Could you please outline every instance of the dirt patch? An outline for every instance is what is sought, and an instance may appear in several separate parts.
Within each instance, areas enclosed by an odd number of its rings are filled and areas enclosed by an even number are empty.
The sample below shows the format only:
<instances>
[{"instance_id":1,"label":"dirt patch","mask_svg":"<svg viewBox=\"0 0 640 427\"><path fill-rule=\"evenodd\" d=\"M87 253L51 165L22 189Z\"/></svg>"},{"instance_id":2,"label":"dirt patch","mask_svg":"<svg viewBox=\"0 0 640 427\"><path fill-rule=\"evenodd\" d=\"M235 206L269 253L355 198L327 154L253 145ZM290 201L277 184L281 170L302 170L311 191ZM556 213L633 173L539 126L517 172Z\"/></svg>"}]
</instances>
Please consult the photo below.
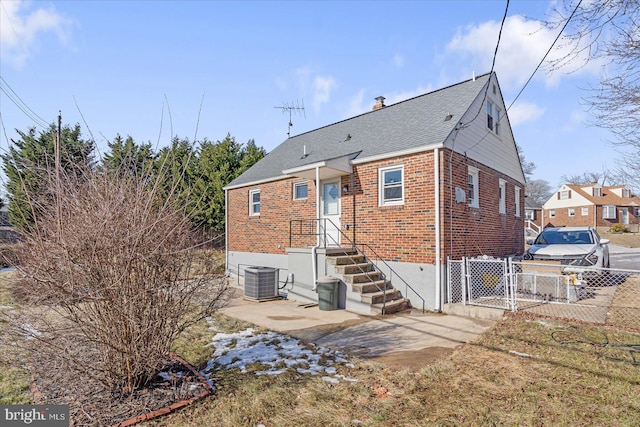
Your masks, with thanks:
<instances>
[{"instance_id":1,"label":"dirt patch","mask_svg":"<svg viewBox=\"0 0 640 427\"><path fill-rule=\"evenodd\" d=\"M431 365L438 360L449 357L457 348L435 347L429 347L415 351L404 351L391 353L371 358L370 359L383 364L394 370L407 370L412 372L416 372L425 367Z\"/></svg>"},{"instance_id":2,"label":"dirt patch","mask_svg":"<svg viewBox=\"0 0 640 427\"><path fill-rule=\"evenodd\" d=\"M62 369L55 357L49 358L42 357L32 360L33 366L32 370L33 374L32 392L36 404L69 404L71 426L93 426L114 425L136 417L148 416L154 412L170 412L174 409L165 409L172 405L176 409L189 404L188 400L196 400L209 392L195 375L184 365L177 361L165 367L161 376L157 376L147 387L132 393L124 393L120 390L108 390L95 379L78 373L70 374L67 369Z\"/></svg>"}]
</instances>

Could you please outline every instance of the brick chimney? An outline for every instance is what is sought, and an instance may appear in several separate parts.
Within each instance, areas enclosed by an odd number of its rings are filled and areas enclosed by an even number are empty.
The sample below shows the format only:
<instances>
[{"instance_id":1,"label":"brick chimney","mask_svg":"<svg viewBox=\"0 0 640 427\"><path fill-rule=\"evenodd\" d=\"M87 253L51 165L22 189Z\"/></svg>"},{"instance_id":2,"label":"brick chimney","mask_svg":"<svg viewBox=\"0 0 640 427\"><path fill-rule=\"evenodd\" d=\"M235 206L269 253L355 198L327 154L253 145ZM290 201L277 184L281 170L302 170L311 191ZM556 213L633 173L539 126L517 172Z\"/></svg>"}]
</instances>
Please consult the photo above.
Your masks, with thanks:
<instances>
[{"instance_id":1,"label":"brick chimney","mask_svg":"<svg viewBox=\"0 0 640 427\"><path fill-rule=\"evenodd\" d=\"M374 99L378 102L373 106L373 111L383 108L385 105L384 103L385 97L381 96L377 97Z\"/></svg>"}]
</instances>

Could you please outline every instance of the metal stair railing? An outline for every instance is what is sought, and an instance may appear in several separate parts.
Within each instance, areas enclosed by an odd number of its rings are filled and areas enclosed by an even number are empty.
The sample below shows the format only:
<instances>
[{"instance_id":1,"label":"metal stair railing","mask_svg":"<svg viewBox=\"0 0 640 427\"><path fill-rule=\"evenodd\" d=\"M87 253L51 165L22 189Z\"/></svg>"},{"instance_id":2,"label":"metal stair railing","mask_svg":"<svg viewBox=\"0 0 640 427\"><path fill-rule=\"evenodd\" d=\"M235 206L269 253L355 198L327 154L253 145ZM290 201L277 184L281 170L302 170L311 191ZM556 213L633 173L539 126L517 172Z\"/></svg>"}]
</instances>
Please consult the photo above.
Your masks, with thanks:
<instances>
[{"instance_id":1,"label":"metal stair railing","mask_svg":"<svg viewBox=\"0 0 640 427\"><path fill-rule=\"evenodd\" d=\"M302 232L302 222L313 222L320 226L321 220L323 223L322 232L299 234L307 236L315 235L316 236L321 235L326 248L327 246L327 237L331 238L336 248L344 248L333 236L327 234L327 221L331 224L350 245L352 250L362 254L366 260L370 259L365 252L360 247L364 246L380 261L386 266L393 277L394 273L397 278L405 285L405 289L410 289L422 302L422 311L425 312L426 300L415 291L415 289L401 276L367 243L362 243L358 244L350 239L337 225L327 218L320 219L290 220L290 233L289 240L291 248L293 241L293 232L295 223L300 223L300 232ZM379 273L383 283L382 289L376 284L374 279L369 274L370 272L364 271L359 265L358 268L374 285L379 291L383 293L382 314L385 314L386 303L387 275L378 267L377 263L371 263L375 272ZM348 253L345 248L344 256L348 256L355 266L357 264L351 253ZM316 230L320 230L319 226Z\"/></svg>"}]
</instances>

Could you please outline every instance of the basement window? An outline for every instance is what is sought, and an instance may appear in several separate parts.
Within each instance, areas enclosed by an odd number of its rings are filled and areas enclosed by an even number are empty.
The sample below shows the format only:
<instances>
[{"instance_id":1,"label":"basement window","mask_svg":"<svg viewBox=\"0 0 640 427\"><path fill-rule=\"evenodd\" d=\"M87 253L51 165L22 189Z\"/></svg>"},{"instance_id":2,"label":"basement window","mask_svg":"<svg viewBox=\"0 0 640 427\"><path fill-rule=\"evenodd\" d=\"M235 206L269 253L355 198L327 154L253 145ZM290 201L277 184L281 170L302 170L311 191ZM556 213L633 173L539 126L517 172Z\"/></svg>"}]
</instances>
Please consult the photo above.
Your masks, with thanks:
<instances>
[{"instance_id":1,"label":"basement window","mask_svg":"<svg viewBox=\"0 0 640 427\"><path fill-rule=\"evenodd\" d=\"M404 170L403 165L380 168L379 171L379 206L394 205L400 205L404 203Z\"/></svg>"}]
</instances>

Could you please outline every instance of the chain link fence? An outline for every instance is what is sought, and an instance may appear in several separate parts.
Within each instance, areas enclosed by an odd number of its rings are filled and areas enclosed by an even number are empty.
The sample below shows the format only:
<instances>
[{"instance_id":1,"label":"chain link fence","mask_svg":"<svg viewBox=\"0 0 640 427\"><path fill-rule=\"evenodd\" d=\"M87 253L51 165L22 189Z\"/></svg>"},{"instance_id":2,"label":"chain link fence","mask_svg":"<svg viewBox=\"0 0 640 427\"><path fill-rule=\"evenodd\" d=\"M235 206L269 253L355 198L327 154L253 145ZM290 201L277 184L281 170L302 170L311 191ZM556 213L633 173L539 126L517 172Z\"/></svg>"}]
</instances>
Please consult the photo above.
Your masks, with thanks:
<instances>
[{"instance_id":1,"label":"chain link fence","mask_svg":"<svg viewBox=\"0 0 640 427\"><path fill-rule=\"evenodd\" d=\"M544 316L562 318L609 325L626 329L640 330L640 271L636 270L610 269L564 265L558 262L540 262L484 258L464 258L460 260L448 260L449 302L485 306L516 311L527 311Z\"/></svg>"}]
</instances>

